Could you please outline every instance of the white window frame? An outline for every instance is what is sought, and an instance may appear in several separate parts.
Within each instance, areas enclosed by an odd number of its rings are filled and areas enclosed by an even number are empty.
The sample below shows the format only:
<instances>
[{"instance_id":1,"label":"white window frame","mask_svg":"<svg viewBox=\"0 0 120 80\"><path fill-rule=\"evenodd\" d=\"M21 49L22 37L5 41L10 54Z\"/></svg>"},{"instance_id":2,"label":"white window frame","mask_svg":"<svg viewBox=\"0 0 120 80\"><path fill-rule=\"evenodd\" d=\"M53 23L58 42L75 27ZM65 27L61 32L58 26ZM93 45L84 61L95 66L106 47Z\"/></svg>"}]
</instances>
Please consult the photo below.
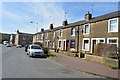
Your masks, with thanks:
<instances>
[{"instance_id":1,"label":"white window frame","mask_svg":"<svg viewBox=\"0 0 120 80\"><path fill-rule=\"evenodd\" d=\"M43 32L41 35L41 39L43 39Z\"/></svg>"},{"instance_id":2,"label":"white window frame","mask_svg":"<svg viewBox=\"0 0 120 80\"><path fill-rule=\"evenodd\" d=\"M70 50L75 50L76 48L76 39L75 42L75 48L70 48ZM71 44L71 40L70 39L70 44ZM71 46L71 45L70 45L70 46Z\"/></svg>"},{"instance_id":3,"label":"white window frame","mask_svg":"<svg viewBox=\"0 0 120 80\"><path fill-rule=\"evenodd\" d=\"M90 39L88 38L83 38L82 49L84 51L89 51L90 49ZM89 45L87 50L83 49L84 45L84 40L88 40L88 45Z\"/></svg>"},{"instance_id":4,"label":"white window frame","mask_svg":"<svg viewBox=\"0 0 120 80\"><path fill-rule=\"evenodd\" d=\"M118 18L112 18L114 19L109 19L108 22L108 33L114 32L118 32ZM114 31L110 31L110 21L112 20L117 20L117 29Z\"/></svg>"},{"instance_id":5,"label":"white window frame","mask_svg":"<svg viewBox=\"0 0 120 80\"><path fill-rule=\"evenodd\" d=\"M55 48L55 42L52 42L52 48Z\"/></svg>"},{"instance_id":6,"label":"white window frame","mask_svg":"<svg viewBox=\"0 0 120 80\"><path fill-rule=\"evenodd\" d=\"M71 33L73 33L72 30L73 32L72 28L73 30L75 28L75 34L71 34L71 36L76 36L76 28L77 27L72 27L71 30Z\"/></svg>"},{"instance_id":7,"label":"white window frame","mask_svg":"<svg viewBox=\"0 0 120 80\"><path fill-rule=\"evenodd\" d=\"M62 37L63 30L61 28L59 31L59 37L61 37ZM60 35L60 30L61 32L61 36Z\"/></svg>"},{"instance_id":8,"label":"white window frame","mask_svg":"<svg viewBox=\"0 0 120 80\"><path fill-rule=\"evenodd\" d=\"M107 38L107 44L117 44L117 48L118 46L118 37L115 37L115 38ZM117 40L117 43L109 43L109 40L112 39L110 40L115 39Z\"/></svg>"},{"instance_id":9,"label":"white window frame","mask_svg":"<svg viewBox=\"0 0 120 80\"><path fill-rule=\"evenodd\" d=\"M55 37L55 32L53 32L53 37Z\"/></svg>"},{"instance_id":10,"label":"white window frame","mask_svg":"<svg viewBox=\"0 0 120 80\"><path fill-rule=\"evenodd\" d=\"M48 39L48 32L46 32L46 39Z\"/></svg>"},{"instance_id":11,"label":"white window frame","mask_svg":"<svg viewBox=\"0 0 120 80\"><path fill-rule=\"evenodd\" d=\"M91 34L90 33L90 24L85 24L83 30L83 35ZM88 25L89 29L89 33L85 33L85 26Z\"/></svg>"},{"instance_id":12,"label":"white window frame","mask_svg":"<svg viewBox=\"0 0 120 80\"><path fill-rule=\"evenodd\" d=\"M91 38L91 54L92 52L92 47L93 49L92 43L93 45L93 40L97 40L96 45L101 42L100 41L100 40L104 40L103 44L104 42L105 44L105 38Z\"/></svg>"},{"instance_id":13,"label":"white window frame","mask_svg":"<svg viewBox=\"0 0 120 80\"><path fill-rule=\"evenodd\" d=\"M62 48L61 49L63 48L63 44L62 40L59 40L58 43L58 48ZM59 47L59 41L61 41L61 47Z\"/></svg>"}]
</instances>

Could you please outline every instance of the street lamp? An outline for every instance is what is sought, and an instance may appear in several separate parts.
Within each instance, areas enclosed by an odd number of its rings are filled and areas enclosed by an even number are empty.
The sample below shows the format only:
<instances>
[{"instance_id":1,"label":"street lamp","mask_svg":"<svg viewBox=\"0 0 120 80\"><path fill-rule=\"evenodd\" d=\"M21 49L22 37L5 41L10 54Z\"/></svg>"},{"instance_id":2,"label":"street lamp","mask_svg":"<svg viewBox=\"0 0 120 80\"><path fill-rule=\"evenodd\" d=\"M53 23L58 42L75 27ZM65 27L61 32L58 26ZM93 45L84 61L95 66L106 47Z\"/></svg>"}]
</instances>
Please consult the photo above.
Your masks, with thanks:
<instances>
[{"instance_id":1,"label":"street lamp","mask_svg":"<svg viewBox=\"0 0 120 80\"><path fill-rule=\"evenodd\" d=\"M36 23L37 25L36 33L38 32L38 22L29 21L31 22L29 23ZM37 33L36 36L36 42L38 37L37 36Z\"/></svg>"},{"instance_id":2,"label":"street lamp","mask_svg":"<svg viewBox=\"0 0 120 80\"><path fill-rule=\"evenodd\" d=\"M36 32L38 32L38 22L29 21L31 22L29 23L36 23L37 25L37 27Z\"/></svg>"}]
</instances>

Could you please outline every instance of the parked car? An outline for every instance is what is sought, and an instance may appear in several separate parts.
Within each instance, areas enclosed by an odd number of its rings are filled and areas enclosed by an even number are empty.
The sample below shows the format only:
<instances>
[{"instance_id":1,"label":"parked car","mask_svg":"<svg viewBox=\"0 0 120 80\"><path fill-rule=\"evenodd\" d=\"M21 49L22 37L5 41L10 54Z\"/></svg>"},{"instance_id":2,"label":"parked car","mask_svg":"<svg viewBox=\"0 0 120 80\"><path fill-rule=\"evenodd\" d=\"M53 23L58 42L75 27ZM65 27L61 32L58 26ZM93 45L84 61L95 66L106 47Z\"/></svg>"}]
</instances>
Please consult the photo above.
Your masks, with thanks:
<instances>
[{"instance_id":1,"label":"parked car","mask_svg":"<svg viewBox=\"0 0 120 80\"><path fill-rule=\"evenodd\" d=\"M28 46L28 51L27 49L28 52L27 53L29 56L30 57L38 56L43 57L47 57L47 56L42 49L40 45L37 45L33 44Z\"/></svg>"},{"instance_id":2,"label":"parked car","mask_svg":"<svg viewBox=\"0 0 120 80\"><path fill-rule=\"evenodd\" d=\"M18 44L17 46L16 44L16 48L22 48L22 45Z\"/></svg>"},{"instance_id":3,"label":"parked car","mask_svg":"<svg viewBox=\"0 0 120 80\"><path fill-rule=\"evenodd\" d=\"M11 44L7 43L9 44L6 44L7 47L11 47Z\"/></svg>"},{"instance_id":4,"label":"parked car","mask_svg":"<svg viewBox=\"0 0 120 80\"><path fill-rule=\"evenodd\" d=\"M8 41L4 41L3 44L6 45L10 43Z\"/></svg>"}]
</instances>

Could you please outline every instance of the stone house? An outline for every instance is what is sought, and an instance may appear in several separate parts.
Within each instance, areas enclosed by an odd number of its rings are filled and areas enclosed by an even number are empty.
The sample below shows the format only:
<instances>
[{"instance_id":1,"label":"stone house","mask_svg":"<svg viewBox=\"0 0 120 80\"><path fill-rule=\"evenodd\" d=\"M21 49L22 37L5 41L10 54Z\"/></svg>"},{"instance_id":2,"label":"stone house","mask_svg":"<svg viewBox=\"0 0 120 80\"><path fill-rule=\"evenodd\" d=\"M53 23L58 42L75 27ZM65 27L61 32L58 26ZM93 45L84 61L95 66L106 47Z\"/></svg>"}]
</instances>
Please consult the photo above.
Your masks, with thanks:
<instances>
[{"instance_id":1,"label":"stone house","mask_svg":"<svg viewBox=\"0 0 120 80\"><path fill-rule=\"evenodd\" d=\"M16 34L15 41L16 46L18 44L22 44L20 45L24 46L31 43L33 40L33 34L31 34L19 32L19 31L18 29Z\"/></svg>"}]
</instances>

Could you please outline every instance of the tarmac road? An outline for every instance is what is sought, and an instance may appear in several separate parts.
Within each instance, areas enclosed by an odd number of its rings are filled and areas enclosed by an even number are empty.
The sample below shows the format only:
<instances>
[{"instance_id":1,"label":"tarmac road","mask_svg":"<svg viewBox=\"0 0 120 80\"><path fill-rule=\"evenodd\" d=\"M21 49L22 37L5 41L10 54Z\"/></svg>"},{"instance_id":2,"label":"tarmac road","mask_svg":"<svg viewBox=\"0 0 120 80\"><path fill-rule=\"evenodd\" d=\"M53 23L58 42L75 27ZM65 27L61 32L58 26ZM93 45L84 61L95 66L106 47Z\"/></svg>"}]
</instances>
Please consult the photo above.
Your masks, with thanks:
<instances>
[{"instance_id":1,"label":"tarmac road","mask_svg":"<svg viewBox=\"0 0 120 80\"><path fill-rule=\"evenodd\" d=\"M85 73L78 71L69 67L67 67L63 65L51 60L48 58L31 58L24 52L24 48L9 47L3 46L2 47L2 78L98 78L100 77L96 76Z\"/></svg>"}]
</instances>

